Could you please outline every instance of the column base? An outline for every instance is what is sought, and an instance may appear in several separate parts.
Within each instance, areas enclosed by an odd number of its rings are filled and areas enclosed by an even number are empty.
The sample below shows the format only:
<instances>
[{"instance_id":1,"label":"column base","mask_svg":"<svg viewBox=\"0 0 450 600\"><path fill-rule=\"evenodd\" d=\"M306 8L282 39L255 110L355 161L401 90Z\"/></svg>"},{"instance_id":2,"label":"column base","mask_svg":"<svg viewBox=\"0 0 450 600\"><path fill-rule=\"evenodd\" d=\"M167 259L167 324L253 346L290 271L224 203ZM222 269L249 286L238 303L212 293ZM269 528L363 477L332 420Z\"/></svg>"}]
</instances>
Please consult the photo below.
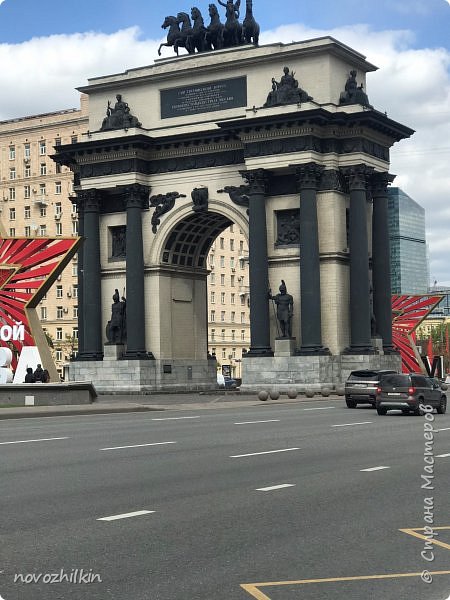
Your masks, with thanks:
<instances>
[{"instance_id":1,"label":"column base","mask_svg":"<svg viewBox=\"0 0 450 600\"><path fill-rule=\"evenodd\" d=\"M350 346L343 351L342 354L355 355L369 355L374 354L376 353L373 347L369 346Z\"/></svg>"},{"instance_id":2,"label":"column base","mask_svg":"<svg viewBox=\"0 0 450 600\"><path fill-rule=\"evenodd\" d=\"M145 351L146 350L128 350L122 355L121 359L124 360L155 360L153 353Z\"/></svg>"},{"instance_id":3,"label":"column base","mask_svg":"<svg viewBox=\"0 0 450 600\"><path fill-rule=\"evenodd\" d=\"M296 356L306 356L317 355L328 356L332 354L329 349L325 347L321 346L301 346L295 353Z\"/></svg>"},{"instance_id":4,"label":"column base","mask_svg":"<svg viewBox=\"0 0 450 600\"><path fill-rule=\"evenodd\" d=\"M250 350L243 356L244 360L247 357L271 357L275 356L270 346L268 347L258 347L250 348Z\"/></svg>"},{"instance_id":5,"label":"column base","mask_svg":"<svg viewBox=\"0 0 450 600\"><path fill-rule=\"evenodd\" d=\"M383 350L384 354L392 355L399 354L399 351L391 345L386 345L388 346L383 346Z\"/></svg>"},{"instance_id":6,"label":"column base","mask_svg":"<svg viewBox=\"0 0 450 600\"><path fill-rule=\"evenodd\" d=\"M73 360L76 361L102 361L103 359L103 352L91 352L83 351L85 352L78 353L77 357Z\"/></svg>"}]
</instances>

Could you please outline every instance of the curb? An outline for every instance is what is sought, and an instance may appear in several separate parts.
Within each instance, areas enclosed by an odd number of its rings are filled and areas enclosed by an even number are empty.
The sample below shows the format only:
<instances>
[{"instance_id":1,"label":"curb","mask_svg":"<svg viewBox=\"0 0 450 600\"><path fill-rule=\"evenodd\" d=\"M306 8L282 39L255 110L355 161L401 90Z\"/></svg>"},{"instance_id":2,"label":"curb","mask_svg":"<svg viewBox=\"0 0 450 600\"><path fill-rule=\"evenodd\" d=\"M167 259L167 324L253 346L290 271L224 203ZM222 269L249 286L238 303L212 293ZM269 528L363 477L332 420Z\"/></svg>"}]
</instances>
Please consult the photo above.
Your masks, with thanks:
<instances>
[{"instance_id":1,"label":"curb","mask_svg":"<svg viewBox=\"0 0 450 600\"><path fill-rule=\"evenodd\" d=\"M123 407L104 407L106 408L96 407L91 409L83 408L76 408L64 410L59 409L49 410L48 407L41 407L47 409L47 410L36 410L37 407L30 407L30 412L24 410L0 409L0 420L27 418L36 418L60 416L71 416L97 414L109 414L141 412L158 411L160 412L165 410L165 408L159 407L140 405L141 406Z\"/></svg>"}]
</instances>

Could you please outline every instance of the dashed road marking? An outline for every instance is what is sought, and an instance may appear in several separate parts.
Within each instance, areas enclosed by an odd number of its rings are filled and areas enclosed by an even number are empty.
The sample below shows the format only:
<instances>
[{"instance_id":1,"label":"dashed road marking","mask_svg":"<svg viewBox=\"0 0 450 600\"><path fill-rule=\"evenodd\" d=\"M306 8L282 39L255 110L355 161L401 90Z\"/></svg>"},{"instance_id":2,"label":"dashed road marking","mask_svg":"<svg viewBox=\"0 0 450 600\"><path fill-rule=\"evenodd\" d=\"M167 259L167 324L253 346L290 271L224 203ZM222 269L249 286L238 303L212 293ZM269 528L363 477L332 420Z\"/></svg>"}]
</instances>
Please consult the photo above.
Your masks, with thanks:
<instances>
[{"instance_id":1,"label":"dashed road marking","mask_svg":"<svg viewBox=\"0 0 450 600\"><path fill-rule=\"evenodd\" d=\"M44 442L47 441L70 439L68 437L56 437L52 438L33 439L27 440L10 441L6 442L0 442L0 445L21 444L26 443Z\"/></svg>"},{"instance_id":2,"label":"dashed road marking","mask_svg":"<svg viewBox=\"0 0 450 600\"><path fill-rule=\"evenodd\" d=\"M155 421L167 421L178 420L197 419L201 417L199 416L185 416L183 417L175 417L157 418L153 418L150 420Z\"/></svg>"},{"instance_id":3,"label":"dashed road marking","mask_svg":"<svg viewBox=\"0 0 450 600\"><path fill-rule=\"evenodd\" d=\"M445 454L438 455L435 457L440 458L450 457L450 453L447 453Z\"/></svg>"},{"instance_id":4,"label":"dashed road marking","mask_svg":"<svg viewBox=\"0 0 450 600\"><path fill-rule=\"evenodd\" d=\"M390 467L388 466L378 466L376 467L375 467L363 469L359 470L362 472L370 472L377 471L385 469L390 469Z\"/></svg>"},{"instance_id":5,"label":"dashed road marking","mask_svg":"<svg viewBox=\"0 0 450 600\"><path fill-rule=\"evenodd\" d=\"M293 487L297 484L281 484L277 485L268 487L260 488L258 488L254 491L264 491L264 492L282 489L292 487Z\"/></svg>"},{"instance_id":6,"label":"dashed road marking","mask_svg":"<svg viewBox=\"0 0 450 600\"><path fill-rule=\"evenodd\" d=\"M166 445L171 444L175 444L178 442L174 441L169 441L165 442L151 443L142 444L130 445L114 447L101 448L100 451L115 450L122 449L135 448L153 446Z\"/></svg>"},{"instance_id":7,"label":"dashed road marking","mask_svg":"<svg viewBox=\"0 0 450 600\"><path fill-rule=\"evenodd\" d=\"M353 423L349 423L332 425L332 427L346 427L351 426L368 424L372 424L374 422L355 422Z\"/></svg>"},{"instance_id":8,"label":"dashed road marking","mask_svg":"<svg viewBox=\"0 0 450 600\"><path fill-rule=\"evenodd\" d=\"M154 513L156 511L143 510L139 510L141 511L137 511L126 513L99 518L96 520L101 521L106 521L108 522L122 519L145 515Z\"/></svg>"},{"instance_id":9,"label":"dashed road marking","mask_svg":"<svg viewBox=\"0 0 450 600\"><path fill-rule=\"evenodd\" d=\"M290 448L274 450L251 453L230 456L230 458L237 458L254 456L261 455L276 453L287 452L291 451L300 450L301 449L296 447L294 448Z\"/></svg>"},{"instance_id":10,"label":"dashed road marking","mask_svg":"<svg viewBox=\"0 0 450 600\"><path fill-rule=\"evenodd\" d=\"M407 528L398 530L407 534L430 543L444 548L450 551L450 544L445 543L438 540L433 537L427 536L418 532L423 532L426 530L423 528ZM450 526L444 526L438 527L432 526L433 531L450 530Z\"/></svg>"},{"instance_id":11,"label":"dashed road marking","mask_svg":"<svg viewBox=\"0 0 450 600\"><path fill-rule=\"evenodd\" d=\"M333 409L337 408L333 406L331 407L321 407L307 408L302 409L305 411L324 410Z\"/></svg>"},{"instance_id":12,"label":"dashed road marking","mask_svg":"<svg viewBox=\"0 0 450 600\"><path fill-rule=\"evenodd\" d=\"M270 420L263 420L253 421L239 422L233 423L236 425L254 424L263 423L276 422L280 422L280 419L272 419Z\"/></svg>"}]
</instances>

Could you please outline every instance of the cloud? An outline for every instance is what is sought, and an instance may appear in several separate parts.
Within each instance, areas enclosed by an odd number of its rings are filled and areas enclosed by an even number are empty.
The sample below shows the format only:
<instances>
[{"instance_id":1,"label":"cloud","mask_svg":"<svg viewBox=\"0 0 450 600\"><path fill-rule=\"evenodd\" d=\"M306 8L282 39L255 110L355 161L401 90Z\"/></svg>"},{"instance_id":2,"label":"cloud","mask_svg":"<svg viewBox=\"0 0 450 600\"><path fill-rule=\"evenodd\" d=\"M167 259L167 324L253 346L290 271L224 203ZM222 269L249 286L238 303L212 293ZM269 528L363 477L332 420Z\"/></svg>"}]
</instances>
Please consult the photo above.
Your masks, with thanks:
<instances>
[{"instance_id":1,"label":"cloud","mask_svg":"<svg viewBox=\"0 0 450 600\"><path fill-rule=\"evenodd\" d=\"M450 52L443 48L413 49L414 34L406 30L374 31L366 25L339 28L328 30L312 29L297 23L261 33L261 43L286 42L330 35L367 56L368 61L380 67L377 72L368 74L366 89L372 104L381 111L387 111L388 116L416 130L412 138L394 145L391 155L392 161L391 172L398 174L395 183L426 209L427 238L430 250L430 274L441 284L450 284L450 237L447 230L450 219L450 172L447 166L450 152ZM2 100L0 108L0 120L79 106L79 96L75 88L87 84L87 78L121 72L127 69L151 64L157 56L157 47L162 40L143 40L138 26L108 35L94 32L36 38L20 44L0 44L0 63L2 67Z\"/></svg>"}]
</instances>

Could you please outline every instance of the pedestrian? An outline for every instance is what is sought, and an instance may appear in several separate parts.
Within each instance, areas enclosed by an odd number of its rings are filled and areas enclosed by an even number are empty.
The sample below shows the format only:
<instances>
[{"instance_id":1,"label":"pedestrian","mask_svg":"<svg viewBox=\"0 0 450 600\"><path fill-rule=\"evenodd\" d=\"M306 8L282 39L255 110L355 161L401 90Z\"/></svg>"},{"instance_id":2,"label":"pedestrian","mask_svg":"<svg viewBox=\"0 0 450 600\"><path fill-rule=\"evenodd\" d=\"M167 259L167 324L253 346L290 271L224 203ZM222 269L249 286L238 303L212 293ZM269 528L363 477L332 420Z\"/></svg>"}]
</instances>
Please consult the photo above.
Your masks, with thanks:
<instances>
[{"instance_id":1,"label":"pedestrian","mask_svg":"<svg viewBox=\"0 0 450 600\"><path fill-rule=\"evenodd\" d=\"M35 369L34 374L35 382L38 382L45 383L45 376L44 371L42 368L41 364L37 364L36 371Z\"/></svg>"},{"instance_id":2,"label":"pedestrian","mask_svg":"<svg viewBox=\"0 0 450 600\"><path fill-rule=\"evenodd\" d=\"M30 367L29 366L26 370L26 374L25 378L24 383L35 383L35 377L33 371L34 370Z\"/></svg>"}]
</instances>

